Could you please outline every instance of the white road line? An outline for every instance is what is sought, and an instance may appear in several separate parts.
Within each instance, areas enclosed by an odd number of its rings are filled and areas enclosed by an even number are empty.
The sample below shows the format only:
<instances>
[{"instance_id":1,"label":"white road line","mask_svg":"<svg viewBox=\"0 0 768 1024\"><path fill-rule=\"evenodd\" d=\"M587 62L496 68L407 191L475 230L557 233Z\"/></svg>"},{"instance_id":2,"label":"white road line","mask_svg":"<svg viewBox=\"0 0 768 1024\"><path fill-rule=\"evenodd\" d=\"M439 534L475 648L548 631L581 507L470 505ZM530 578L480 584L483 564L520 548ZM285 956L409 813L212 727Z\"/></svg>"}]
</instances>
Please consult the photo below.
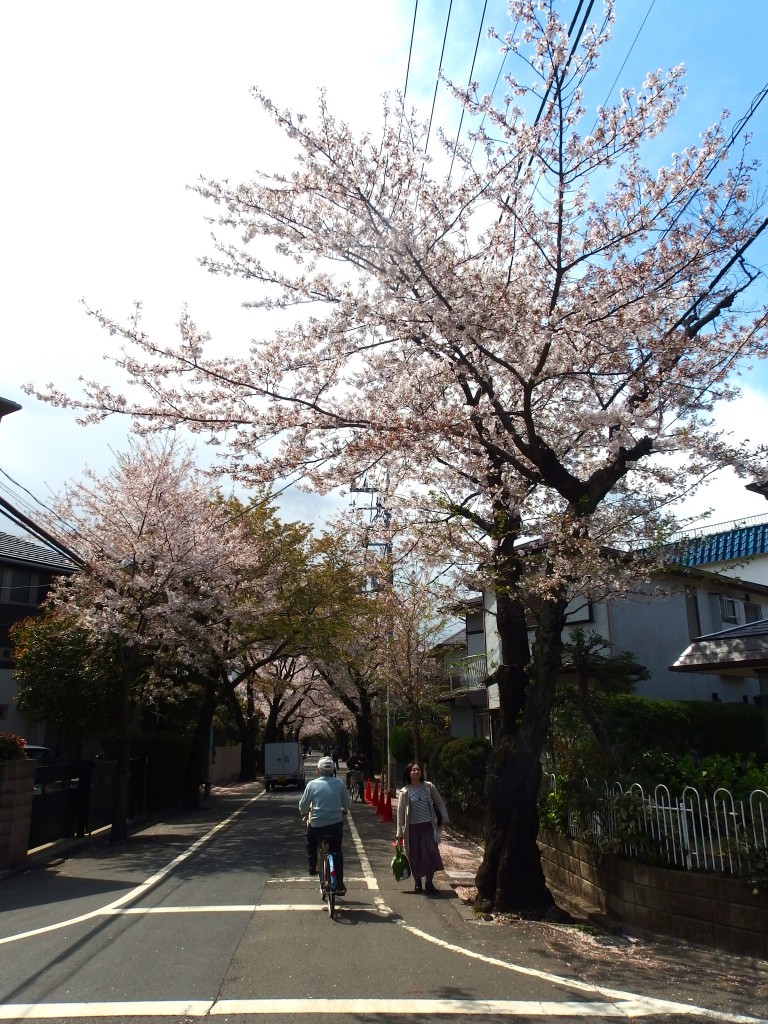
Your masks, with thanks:
<instances>
[{"instance_id":1,"label":"white road line","mask_svg":"<svg viewBox=\"0 0 768 1024\"><path fill-rule=\"evenodd\" d=\"M0 1020L42 1019L59 1021L63 1018L98 1017L201 1017L217 1015L275 1015L279 1014L336 1015L455 1015L461 1018L473 1016L557 1017L634 1018L655 1015L667 1010L686 1016L705 1016L711 1020L729 1021L733 1024L765 1024L758 1018L707 1011L684 1004L668 1003L665 1007L653 1006L650 1001L602 1002L472 999L298 999L268 999L180 1000L0 1005Z\"/></svg>"},{"instance_id":2,"label":"white road line","mask_svg":"<svg viewBox=\"0 0 768 1024\"><path fill-rule=\"evenodd\" d=\"M648 997L601 987L484 955L438 938L408 924L394 912L376 892L379 888L356 828L350 816L349 827L369 890L374 890L373 901L380 913L394 917L398 924L413 935L454 953L511 971L544 980L558 986L606 997L610 1002L581 1002L482 1000L402 1000L380 999L325 1000L302 999L116 1002L29 1004L0 1004L0 1020L130 1016L203 1016L207 1014L346 1013L369 1014L446 1013L473 1016L490 1014L516 1016L619 1016L631 1018L670 1013L701 1017L733 1024L768 1024L768 1019L716 1011L693 1005ZM149 891L193 853L241 814L248 805L265 794L260 792L157 872L125 894L104 907L65 921L0 939L2 944L57 930L70 925L105 915L163 913L258 912L297 910L324 912L323 904L235 905L181 907L129 908L124 905ZM368 909L342 904L343 912Z\"/></svg>"},{"instance_id":3,"label":"white road line","mask_svg":"<svg viewBox=\"0 0 768 1024\"><path fill-rule=\"evenodd\" d=\"M298 911L313 911L317 910L327 912L327 905L317 902L309 904L290 904L225 905L177 906L166 906L146 908L109 908L101 912L105 915L132 915L139 916L153 914L217 913L241 912L250 913ZM351 906L345 900L337 907L344 912L360 912L371 910L366 906Z\"/></svg>"},{"instance_id":4,"label":"white road line","mask_svg":"<svg viewBox=\"0 0 768 1024\"><path fill-rule=\"evenodd\" d=\"M0 938L0 945L51 932L101 916L137 898L159 883L179 865L241 814L249 804L263 797L264 791L251 798L231 815L216 825L184 851L157 872L134 888L105 907L53 924Z\"/></svg>"},{"instance_id":5,"label":"white road line","mask_svg":"<svg viewBox=\"0 0 768 1024\"><path fill-rule=\"evenodd\" d=\"M664 1013L678 1013L699 1016L707 1016L715 1020L738 1022L745 1024L768 1024L765 1018L719 1012L694 1005L648 997L595 985L517 964L481 954L438 938L399 920L398 923L407 931L424 940L460 955L517 973L536 978L564 987L605 996L622 1005L634 1007L632 1016L640 1016Z\"/></svg>"},{"instance_id":6,"label":"white road line","mask_svg":"<svg viewBox=\"0 0 768 1024\"><path fill-rule=\"evenodd\" d=\"M313 879L306 875L299 876L290 876L276 877L268 879L266 884L272 885L304 883L310 883L317 887L317 879ZM345 872L344 880L345 884L361 882L368 882L367 878L362 876L350 876Z\"/></svg>"},{"instance_id":7,"label":"white road line","mask_svg":"<svg viewBox=\"0 0 768 1024\"><path fill-rule=\"evenodd\" d=\"M378 891L379 887L378 882L373 871L351 814L347 818L348 825L363 871L363 875L369 890Z\"/></svg>"},{"instance_id":8,"label":"white road line","mask_svg":"<svg viewBox=\"0 0 768 1024\"><path fill-rule=\"evenodd\" d=\"M65 1018L94 1017L132 1017L183 1016L202 1017L209 1013L212 1005L211 1001L200 1001L167 1000L169 1001L123 1002L59 1003L39 1004L12 1004L0 1005L0 1020L12 1020L35 1019L58 1020Z\"/></svg>"}]
</instances>

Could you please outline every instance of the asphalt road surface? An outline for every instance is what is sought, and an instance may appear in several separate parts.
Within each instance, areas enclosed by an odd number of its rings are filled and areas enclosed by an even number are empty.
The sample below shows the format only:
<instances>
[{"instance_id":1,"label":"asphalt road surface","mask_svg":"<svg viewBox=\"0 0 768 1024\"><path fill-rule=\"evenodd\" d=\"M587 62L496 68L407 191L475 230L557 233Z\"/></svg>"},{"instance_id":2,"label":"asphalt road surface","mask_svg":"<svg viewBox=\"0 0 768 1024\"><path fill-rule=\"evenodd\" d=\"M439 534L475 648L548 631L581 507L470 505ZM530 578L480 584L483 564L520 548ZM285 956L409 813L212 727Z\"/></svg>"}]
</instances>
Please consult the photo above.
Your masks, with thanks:
<instances>
[{"instance_id":1,"label":"asphalt road surface","mask_svg":"<svg viewBox=\"0 0 768 1024\"><path fill-rule=\"evenodd\" d=\"M345 834L346 897L338 902L338 918L332 921L320 900L316 880L307 876L297 790L264 791L259 783L216 789L206 808L142 826L127 843L111 845L100 836L72 850L34 857L32 869L0 879L0 1020L103 1021L136 1022L154 1019L186 1023L205 1016L235 1024L263 1020L271 1022L480 1021L605 1018L752 1022L765 1019L766 965L685 952L671 950L663 957L637 954L637 946L603 945L584 933L531 922L481 922L457 897L450 875L438 875L439 896L415 895L410 883L396 884L390 871L394 825L380 822L371 806L354 804Z\"/></svg>"}]
</instances>

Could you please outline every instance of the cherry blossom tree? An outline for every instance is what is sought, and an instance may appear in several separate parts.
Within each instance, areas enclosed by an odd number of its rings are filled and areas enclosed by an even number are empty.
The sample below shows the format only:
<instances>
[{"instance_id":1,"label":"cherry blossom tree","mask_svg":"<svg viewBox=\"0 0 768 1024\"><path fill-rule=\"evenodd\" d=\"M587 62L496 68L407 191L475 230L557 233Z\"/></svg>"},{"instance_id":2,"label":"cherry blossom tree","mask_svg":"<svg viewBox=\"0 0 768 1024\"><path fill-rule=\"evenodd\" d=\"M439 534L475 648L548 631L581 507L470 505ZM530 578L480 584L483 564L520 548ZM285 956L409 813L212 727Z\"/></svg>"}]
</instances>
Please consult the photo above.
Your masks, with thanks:
<instances>
[{"instance_id":1,"label":"cherry blossom tree","mask_svg":"<svg viewBox=\"0 0 768 1024\"><path fill-rule=\"evenodd\" d=\"M231 471L252 484L296 475L321 492L386 466L403 504L448 559L463 560L496 595L503 664L499 667L500 731L489 771L485 858L477 879L481 900L500 909L542 913L551 905L535 845L541 756L561 654L561 629L569 591L615 586L630 566L604 557L605 546L644 547L672 520L674 499L720 466L761 475L766 451L735 445L713 423L715 404L738 397L737 374L765 352L766 310L751 305L750 289L760 278L751 249L768 224L748 154L721 120L661 166L649 166L683 97L683 67L653 73L613 105L592 105L589 89L613 21L613 2L606 0L604 27L586 27L571 36L557 0L512 0L508 8L518 31L496 39L521 70L508 73L502 102L448 85L477 125L473 148L445 141L452 163L425 154L427 127L398 103L385 102L381 130L358 135L334 117L321 96L317 123L278 107L260 90L255 99L296 147L295 170L239 184L203 180L197 190L218 208L223 235L207 265L214 274L239 275L255 287L249 305L286 323L258 338L249 356L218 358L188 313L182 315L177 345L145 336L138 319L126 325L95 313L124 344L116 358L132 385L149 387L147 400L89 381L75 398L50 387L44 398L81 409L86 421L128 412L149 431L173 422L235 442L229 448ZM536 640L530 650L525 614L537 616ZM532 555L519 542L532 535L543 540Z\"/></svg>"},{"instance_id":2,"label":"cherry blossom tree","mask_svg":"<svg viewBox=\"0 0 768 1024\"><path fill-rule=\"evenodd\" d=\"M50 527L76 548L84 563L80 573L55 583L48 600L96 640L111 645L119 689L120 746L111 838L121 839L127 836L128 781L132 741L143 710L158 699L173 700L178 688L198 681L204 671L213 633L227 624L227 597L231 593L243 550L238 524L226 515L225 506L213 501L209 485L196 475L191 453L176 442L159 444L147 441L134 444L128 453L118 455L116 467L104 478L87 471L83 482L70 486L56 507L57 518Z\"/></svg>"}]
</instances>

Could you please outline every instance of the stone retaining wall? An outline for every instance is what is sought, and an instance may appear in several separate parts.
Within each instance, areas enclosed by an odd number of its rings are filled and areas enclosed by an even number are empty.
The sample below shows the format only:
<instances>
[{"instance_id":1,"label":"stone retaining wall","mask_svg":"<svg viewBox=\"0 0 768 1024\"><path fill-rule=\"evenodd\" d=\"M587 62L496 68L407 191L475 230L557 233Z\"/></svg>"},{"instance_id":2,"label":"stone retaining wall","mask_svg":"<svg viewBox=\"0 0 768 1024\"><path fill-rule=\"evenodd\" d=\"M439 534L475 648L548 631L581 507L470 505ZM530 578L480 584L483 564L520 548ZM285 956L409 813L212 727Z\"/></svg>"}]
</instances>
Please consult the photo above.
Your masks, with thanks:
<instances>
[{"instance_id":1,"label":"stone retaining wall","mask_svg":"<svg viewBox=\"0 0 768 1024\"><path fill-rule=\"evenodd\" d=\"M768 893L761 891L757 893L739 880L712 874L657 868L609 855L599 859L596 851L558 834L543 830L538 838L545 875L550 882L582 897L621 923L629 931L648 938L677 938L727 952L768 959Z\"/></svg>"}]
</instances>

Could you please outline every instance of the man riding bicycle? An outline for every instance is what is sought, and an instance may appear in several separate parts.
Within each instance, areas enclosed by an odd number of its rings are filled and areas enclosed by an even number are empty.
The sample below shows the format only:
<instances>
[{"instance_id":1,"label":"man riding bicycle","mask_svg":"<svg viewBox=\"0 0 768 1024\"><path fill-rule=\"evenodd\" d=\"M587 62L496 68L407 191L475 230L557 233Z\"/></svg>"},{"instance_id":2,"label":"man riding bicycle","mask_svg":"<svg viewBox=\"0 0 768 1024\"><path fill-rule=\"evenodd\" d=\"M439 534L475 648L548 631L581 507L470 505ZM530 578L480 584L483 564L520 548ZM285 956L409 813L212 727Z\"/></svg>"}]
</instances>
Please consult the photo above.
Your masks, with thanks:
<instances>
[{"instance_id":1,"label":"man riding bicycle","mask_svg":"<svg viewBox=\"0 0 768 1024\"><path fill-rule=\"evenodd\" d=\"M299 810L302 815L310 814L305 836L309 872L311 876L317 874L317 844L326 836L330 841L330 851L334 856L337 881L337 895L343 895L347 892L343 880L343 855L342 851L343 815L349 810L350 802L348 791L343 781L334 775L334 762L330 756L320 758L317 766L318 776L307 784L299 801Z\"/></svg>"}]
</instances>

